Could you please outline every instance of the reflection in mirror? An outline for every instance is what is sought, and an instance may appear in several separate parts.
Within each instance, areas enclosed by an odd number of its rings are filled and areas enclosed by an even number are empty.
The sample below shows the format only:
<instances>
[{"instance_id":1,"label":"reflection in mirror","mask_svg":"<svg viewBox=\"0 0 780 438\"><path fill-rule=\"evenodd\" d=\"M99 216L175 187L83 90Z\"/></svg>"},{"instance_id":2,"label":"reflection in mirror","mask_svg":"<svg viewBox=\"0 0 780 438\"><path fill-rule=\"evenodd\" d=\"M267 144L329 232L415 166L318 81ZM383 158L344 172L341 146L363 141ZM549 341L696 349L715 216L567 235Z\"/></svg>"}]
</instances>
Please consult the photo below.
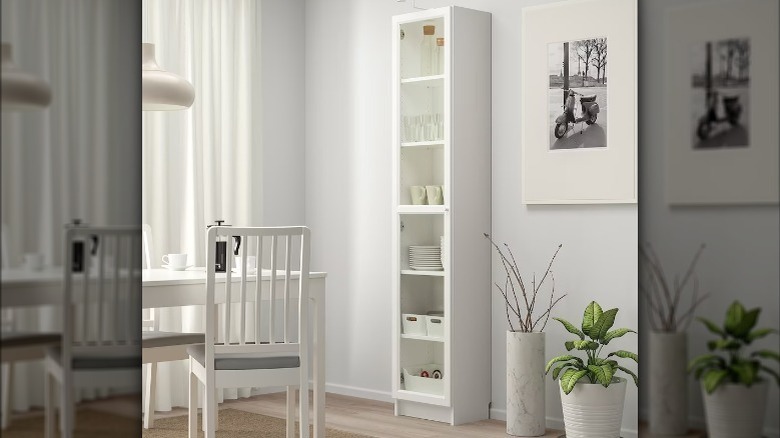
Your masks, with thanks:
<instances>
[{"instance_id":1,"label":"reflection in mirror","mask_svg":"<svg viewBox=\"0 0 780 438\"><path fill-rule=\"evenodd\" d=\"M126 262L140 260L140 249L129 257L140 238L140 76L138 72L140 29L140 1L42 0L2 0L2 273L2 424L4 436L44 436L45 428L79 436L87 429L98 436L138 436L140 432L140 350L138 341L126 335L141 332L130 325L121 337L115 323L141 320L135 289L140 288L139 268ZM63 297L72 297L69 305L63 305ZM122 287L105 287L110 281Z\"/></svg>"},{"instance_id":2,"label":"reflection in mirror","mask_svg":"<svg viewBox=\"0 0 780 438\"><path fill-rule=\"evenodd\" d=\"M778 1L739 1L640 2L640 184L641 314L640 346L646 366L641 367L640 436L740 437L778 436L780 432L778 392L780 283L777 270L780 264L777 103L778 89Z\"/></svg>"}]
</instances>

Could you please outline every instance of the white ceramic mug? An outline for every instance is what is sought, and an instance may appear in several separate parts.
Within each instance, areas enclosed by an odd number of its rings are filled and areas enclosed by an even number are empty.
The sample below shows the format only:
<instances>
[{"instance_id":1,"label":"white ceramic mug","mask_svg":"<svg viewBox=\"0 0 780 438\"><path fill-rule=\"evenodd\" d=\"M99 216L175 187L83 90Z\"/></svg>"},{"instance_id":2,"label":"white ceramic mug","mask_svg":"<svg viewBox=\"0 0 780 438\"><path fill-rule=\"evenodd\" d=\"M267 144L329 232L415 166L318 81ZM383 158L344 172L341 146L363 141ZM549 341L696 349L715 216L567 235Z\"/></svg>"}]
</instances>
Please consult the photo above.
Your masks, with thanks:
<instances>
[{"instance_id":1,"label":"white ceramic mug","mask_svg":"<svg viewBox=\"0 0 780 438\"><path fill-rule=\"evenodd\" d=\"M410 186L410 190L412 205L424 205L426 202L426 186Z\"/></svg>"},{"instance_id":2,"label":"white ceramic mug","mask_svg":"<svg viewBox=\"0 0 780 438\"><path fill-rule=\"evenodd\" d=\"M247 266L247 272L250 273L256 268L256 256L247 256L246 264ZM241 271L243 267L243 262L241 256L234 256L234 267L237 271Z\"/></svg>"},{"instance_id":3,"label":"white ceramic mug","mask_svg":"<svg viewBox=\"0 0 780 438\"><path fill-rule=\"evenodd\" d=\"M429 205L443 205L443 195L442 186L429 185L424 187L427 193L427 201Z\"/></svg>"},{"instance_id":4,"label":"white ceramic mug","mask_svg":"<svg viewBox=\"0 0 780 438\"><path fill-rule=\"evenodd\" d=\"M187 254L177 254L171 253L173 254L167 254L162 257L162 261L169 266L174 269L179 269L187 267Z\"/></svg>"},{"instance_id":5,"label":"white ceramic mug","mask_svg":"<svg viewBox=\"0 0 780 438\"><path fill-rule=\"evenodd\" d=\"M23 257L23 265L26 270L35 271L39 271L43 269L44 262L44 258L43 254L39 253L26 253Z\"/></svg>"}]
</instances>

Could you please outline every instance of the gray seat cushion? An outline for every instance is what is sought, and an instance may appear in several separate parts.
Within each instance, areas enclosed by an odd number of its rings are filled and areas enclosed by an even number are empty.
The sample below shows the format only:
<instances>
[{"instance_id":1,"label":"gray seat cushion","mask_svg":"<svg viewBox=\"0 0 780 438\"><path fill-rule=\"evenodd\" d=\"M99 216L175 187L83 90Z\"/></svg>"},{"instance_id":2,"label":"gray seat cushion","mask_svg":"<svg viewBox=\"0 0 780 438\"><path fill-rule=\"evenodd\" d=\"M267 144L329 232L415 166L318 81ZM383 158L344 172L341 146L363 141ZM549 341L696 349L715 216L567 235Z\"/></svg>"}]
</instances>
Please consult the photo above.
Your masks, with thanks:
<instances>
[{"instance_id":1,"label":"gray seat cushion","mask_svg":"<svg viewBox=\"0 0 780 438\"><path fill-rule=\"evenodd\" d=\"M13 348L37 346L45 347L46 346L54 346L60 344L61 340L61 334L57 333L16 332L5 331L0 334L0 340L2 343L2 348Z\"/></svg>"},{"instance_id":2,"label":"gray seat cushion","mask_svg":"<svg viewBox=\"0 0 780 438\"><path fill-rule=\"evenodd\" d=\"M215 370L236 370L269 369L294 368L300 367L300 360L299 356L261 356L254 354L232 354L228 355L218 354L215 358ZM191 357L198 361L201 365L205 366L205 344L199 344L188 347L187 350Z\"/></svg>"},{"instance_id":3,"label":"gray seat cushion","mask_svg":"<svg viewBox=\"0 0 780 438\"><path fill-rule=\"evenodd\" d=\"M205 334L201 333L182 333L158 331L142 331L142 348L152 348L196 344L205 342Z\"/></svg>"},{"instance_id":4,"label":"gray seat cushion","mask_svg":"<svg viewBox=\"0 0 780 438\"><path fill-rule=\"evenodd\" d=\"M76 370L95 369L111 369L134 368L141 369L141 364L140 347L137 356L119 356L113 357L109 356L105 357L95 356L78 356L72 357L72 369ZM49 354L59 362L61 363L61 350L59 346L51 349Z\"/></svg>"}]
</instances>

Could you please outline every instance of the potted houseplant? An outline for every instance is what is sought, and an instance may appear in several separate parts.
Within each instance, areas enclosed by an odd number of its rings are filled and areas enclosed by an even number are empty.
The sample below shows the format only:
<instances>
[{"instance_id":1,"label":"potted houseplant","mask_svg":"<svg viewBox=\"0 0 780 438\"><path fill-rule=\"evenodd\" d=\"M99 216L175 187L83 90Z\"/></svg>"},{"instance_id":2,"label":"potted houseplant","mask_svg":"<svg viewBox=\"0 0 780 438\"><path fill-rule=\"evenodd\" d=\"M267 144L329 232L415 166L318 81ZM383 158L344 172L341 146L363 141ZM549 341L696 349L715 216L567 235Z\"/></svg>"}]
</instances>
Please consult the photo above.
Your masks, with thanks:
<instances>
[{"instance_id":1,"label":"potted houseplant","mask_svg":"<svg viewBox=\"0 0 780 438\"><path fill-rule=\"evenodd\" d=\"M567 331L578 336L578 339L565 342L566 351L578 350L585 353L585 360L572 354L561 355L550 360L546 365L545 373L552 371L552 379L560 379L560 388L566 434L567 438L591 437L612 438L619 438L627 382L625 378L617 377L616 372L621 371L631 376L638 386L638 377L633 371L621 365L618 359L629 359L639 363L637 354L623 350L616 350L602 357L602 349L612 341L630 332L637 333L633 329L623 328L611 330L618 312L617 307L604 311L597 302L592 301L585 309L580 330L569 322L559 318L553 318L562 323Z\"/></svg>"},{"instance_id":2,"label":"potted houseplant","mask_svg":"<svg viewBox=\"0 0 780 438\"><path fill-rule=\"evenodd\" d=\"M648 321L651 329L648 335L648 343L649 359L643 369L648 396L649 418L648 426L652 435L685 435L688 429L687 366L687 329L693 319L695 310L708 295L699 292L699 282L695 272L695 267L705 247L703 243L698 249L682 277L675 276L673 282L668 278L657 255L648 242L639 248L640 262L640 274L639 291L648 312ZM687 290L692 289L690 299L682 299L683 292Z\"/></svg>"},{"instance_id":3,"label":"potted houseplant","mask_svg":"<svg viewBox=\"0 0 780 438\"><path fill-rule=\"evenodd\" d=\"M562 245L558 246L549 263L545 272L537 283L535 275L527 289L520 272L519 267L511 250L507 244L503 244L504 249L495 243L488 234L484 234L496 250L506 274L503 286L497 281L495 285L504 300L509 329L507 333L507 397L506 426L507 434L515 436L540 436L546 434L545 395L544 373L545 343L544 329L550 317L552 309L566 294L555 298L555 283L552 265ZM542 306L540 296L541 288L549 276L551 286L549 301L545 300ZM533 314L537 306L545 310L537 315Z\"/></svg>"},{"instance_id":4,"label":"potted houseplant","mask_svg":"<svg viewBox=\"0 0 780 438\"><path fill-rule=\"evenodd\" d=\"M735 437L756 438L761 437L767 401L768 382L763 375L771 375L780 386L780 374L775 370L765 365L764 360L780 361L780 354L776 351L763 349L747 354L744 349L754 341L777 331L770 328L754 329L760 312L760 307L748 311L738 301L734 301L727 311L724 325L720 327L709 320L702 318L698 318L709 330L719 337L707 343L709 351L716 352L699 356L690 362L689 369L701 383L705 408L706 421L709 438L731 438Z\"/></svg>"}]
</instances>

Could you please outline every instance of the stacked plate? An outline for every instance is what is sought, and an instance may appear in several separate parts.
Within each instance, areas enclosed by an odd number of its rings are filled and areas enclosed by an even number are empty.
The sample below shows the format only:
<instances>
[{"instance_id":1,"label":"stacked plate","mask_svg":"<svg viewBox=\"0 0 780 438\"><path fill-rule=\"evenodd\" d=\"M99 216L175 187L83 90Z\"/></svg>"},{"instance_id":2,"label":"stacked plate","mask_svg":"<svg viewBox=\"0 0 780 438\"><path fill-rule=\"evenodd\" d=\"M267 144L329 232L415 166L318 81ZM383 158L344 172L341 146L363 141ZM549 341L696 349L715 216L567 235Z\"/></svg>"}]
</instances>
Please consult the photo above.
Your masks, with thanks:
<instances>
[{"instance_id":1,"label":"stacked plate","mask_svg":"<svg viewBox=\"0 0 780 438\"><path fill-rule=\"evenodd\" d=\"M409 247L409 264L411 269L416 270L441 271L443 268L441 260L441 246L415 246L413 245Z\"/></svg>"}]
</instances>

